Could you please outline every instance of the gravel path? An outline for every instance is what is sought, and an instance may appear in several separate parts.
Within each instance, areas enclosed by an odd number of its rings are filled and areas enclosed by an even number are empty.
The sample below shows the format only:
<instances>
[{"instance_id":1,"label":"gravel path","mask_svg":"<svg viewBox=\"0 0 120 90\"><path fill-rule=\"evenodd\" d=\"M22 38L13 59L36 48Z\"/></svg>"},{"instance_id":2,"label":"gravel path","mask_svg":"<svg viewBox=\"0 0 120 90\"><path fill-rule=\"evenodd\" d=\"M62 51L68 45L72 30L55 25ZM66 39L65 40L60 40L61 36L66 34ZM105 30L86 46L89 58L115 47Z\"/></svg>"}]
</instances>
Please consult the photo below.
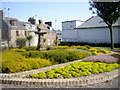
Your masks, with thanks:
<instances>
[{"instance_id":1,"label":"gravel path","mask_svg":"<svg viewBox=\"0 0 120 90\"><path fill-rule=\"evenodd\" d=\"M92 86L80 87L72 87L75 88L120 88L120 83L118 83L120 79L120 75L119 77L113 79L109 81L103 82L98 84L90 85ZM5 84L2 84L2 88L28 88L26 87L19 86L9 85L9 86ZM29 88L30 88L30 87L29 86Z\"/></svg>"}]
</instances>

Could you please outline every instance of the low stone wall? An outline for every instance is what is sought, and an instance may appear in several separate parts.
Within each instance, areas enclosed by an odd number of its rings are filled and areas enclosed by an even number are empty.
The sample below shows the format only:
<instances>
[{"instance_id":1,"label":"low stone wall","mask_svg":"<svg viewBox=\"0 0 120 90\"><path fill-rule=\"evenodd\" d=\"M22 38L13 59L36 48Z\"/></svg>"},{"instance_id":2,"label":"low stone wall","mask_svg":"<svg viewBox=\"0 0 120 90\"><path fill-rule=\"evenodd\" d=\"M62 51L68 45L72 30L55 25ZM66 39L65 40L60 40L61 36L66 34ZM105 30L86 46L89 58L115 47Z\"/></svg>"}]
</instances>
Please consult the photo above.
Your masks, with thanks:
<instances>
[{"instance_id":1,"label":"low stone wall","mask_svg":"<svg viewBox=\"0 0 120 90\"><path fill-rule=\"evenodd\" d=\"M79 87L91 85L102 82L113 79L114 78L118 77L119 73L118 74L118 69L114 70L110 72L106 72L98 74L95 74L87 76L74 78L66 79L40 79L24 78L16 78L18 77L10 78L3 78L0 82L2 81L3 84L7 84L9 87L9 85L20 86L32 88L32 87L37 88L60 88L75 87Z\"/></svg>"}]
</instances>

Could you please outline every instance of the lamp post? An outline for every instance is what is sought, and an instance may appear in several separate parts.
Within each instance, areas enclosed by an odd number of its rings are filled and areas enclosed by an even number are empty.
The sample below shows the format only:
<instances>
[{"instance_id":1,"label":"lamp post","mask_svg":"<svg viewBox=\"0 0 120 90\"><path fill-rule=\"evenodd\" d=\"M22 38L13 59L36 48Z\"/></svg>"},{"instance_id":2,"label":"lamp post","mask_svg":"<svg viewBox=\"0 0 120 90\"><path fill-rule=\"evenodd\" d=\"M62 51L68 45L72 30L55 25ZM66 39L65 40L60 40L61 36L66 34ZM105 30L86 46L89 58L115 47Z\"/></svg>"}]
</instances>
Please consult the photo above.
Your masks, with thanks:
<instances>
[{"instance_id":1,"label":"lamp post","mask_svg":"<svg viewBox=\"0 0 120 90\"><path fill-rule=\"evenodd\" d=\"M8 49L10 49L10 39L11 41L10 36L10 29L9 18L9 14L10 8L8 8Z\"/></svg>"},{"instance_id":2,"label":"lamp post","mask_svg":"<svg viewBox=\"0 0 120 90\"><path fill-rule=\"evenodd\" d=\"M55 30L58 30L56 28L56 24L57 20L55 20Z\"/></svg>"}]
</instances>

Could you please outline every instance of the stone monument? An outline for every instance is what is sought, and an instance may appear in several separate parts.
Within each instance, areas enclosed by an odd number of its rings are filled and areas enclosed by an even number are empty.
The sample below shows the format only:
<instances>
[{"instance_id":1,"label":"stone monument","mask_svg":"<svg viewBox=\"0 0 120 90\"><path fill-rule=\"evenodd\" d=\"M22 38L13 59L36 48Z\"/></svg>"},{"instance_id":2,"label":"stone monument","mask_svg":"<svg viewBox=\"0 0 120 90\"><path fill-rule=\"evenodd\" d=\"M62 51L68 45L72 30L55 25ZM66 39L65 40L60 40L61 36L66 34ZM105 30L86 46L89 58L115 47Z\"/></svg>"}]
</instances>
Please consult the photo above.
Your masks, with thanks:
<instances>
[{"instance_id":1,"label":"stone monument","mask_svg":"<svg viewBox=\"0 0 120 90\"><path fill-rule=\"evenodd\" d=\"M37 50L45 50L44 46L43 45L44 42L43 41L44 37L43 39L45 33L46 34L48 33L45 31L46 27L45 24L42 23L42 20L39 20L39 25L37 27L37 32L34 33L37 34L38 34L38 41Z\"/></svg>"}]
</instances>

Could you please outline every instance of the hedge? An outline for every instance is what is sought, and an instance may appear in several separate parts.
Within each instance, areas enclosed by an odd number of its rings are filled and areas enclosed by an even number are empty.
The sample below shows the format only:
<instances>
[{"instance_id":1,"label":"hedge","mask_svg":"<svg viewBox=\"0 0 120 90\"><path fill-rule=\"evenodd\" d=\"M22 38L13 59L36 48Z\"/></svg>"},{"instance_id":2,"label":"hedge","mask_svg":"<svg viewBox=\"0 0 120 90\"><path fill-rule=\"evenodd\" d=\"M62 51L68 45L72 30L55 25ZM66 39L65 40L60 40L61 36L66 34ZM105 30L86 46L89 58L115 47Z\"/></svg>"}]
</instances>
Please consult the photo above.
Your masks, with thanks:
<instances>
[{"instance_id":1,"label":"hedge","mask_svg":"<svg viewBox=\"0 0 120 90\"><path fill-rule=\"evenodd\" d=\"M60 50L56 50L42 51L32 51L24 52L21 54L27 58L40 58L49 59L52 63L56 64L70 62L68 61L78 60L89 56L90 55L84 52L81 52L69 49L58 49Z\"/></svg>"},{"instance_id":2,"label":"hedge","mask_svg":"<svg viewBox=\"0 0 120 90\"><path fill-rule=\"evenodd\" d=\"M79 45L84 46L85 45L89 45L93 47L97 46L98 47L110 47L112 45L108 43L94 43L82 42L60 42L59 44L60 46L64 46L68 45L66 46ZM119 44L115 44L115 47L120 47L120 42Z\"/></svg>"},{"instance_id":3,"label":"hedge","mask_svg":"<svg viewBox=\"0 0 120 90\"><path fill-rule=\"evenodd\" d=\"M36 69L52 65L50 61L45 59L35 58L26 58L19 53L11 51L3 51L2 54L2 62L1 60L2 66L2 72L5 73L12 73L25 71L29 70Z\"/></svg>"}]
</instances>

